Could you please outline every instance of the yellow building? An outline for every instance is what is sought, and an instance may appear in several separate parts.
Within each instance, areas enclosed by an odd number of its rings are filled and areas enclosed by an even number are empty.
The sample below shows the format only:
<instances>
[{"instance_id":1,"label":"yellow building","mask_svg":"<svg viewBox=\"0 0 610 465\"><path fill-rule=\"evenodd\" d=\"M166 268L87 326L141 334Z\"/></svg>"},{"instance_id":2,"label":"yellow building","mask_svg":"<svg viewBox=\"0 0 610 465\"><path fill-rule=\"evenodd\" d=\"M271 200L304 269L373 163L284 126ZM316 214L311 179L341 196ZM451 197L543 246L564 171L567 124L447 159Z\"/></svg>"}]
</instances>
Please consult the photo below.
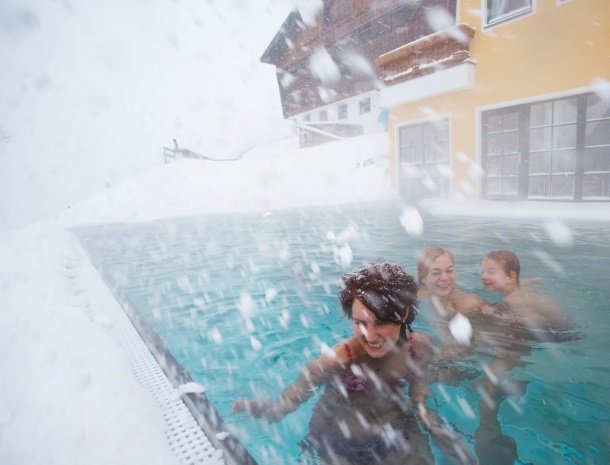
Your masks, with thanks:
<instances>
[{"instance_id":1,"label":"yellow building","mask_svg":"<svg viewBox=\"0 0 610 465\"><path fill-rule=\"evenodd\" d=\"M458 0L455 23L449 23L435 34L420 39L380 56L376 62L383 85L380 90L380 105L388 110L390 155L394 182L407 197L445 196L511 200L610 200L610 0ZM445 18L440 14L432 19L441 25Z\"/></svg>"}]
</instances>

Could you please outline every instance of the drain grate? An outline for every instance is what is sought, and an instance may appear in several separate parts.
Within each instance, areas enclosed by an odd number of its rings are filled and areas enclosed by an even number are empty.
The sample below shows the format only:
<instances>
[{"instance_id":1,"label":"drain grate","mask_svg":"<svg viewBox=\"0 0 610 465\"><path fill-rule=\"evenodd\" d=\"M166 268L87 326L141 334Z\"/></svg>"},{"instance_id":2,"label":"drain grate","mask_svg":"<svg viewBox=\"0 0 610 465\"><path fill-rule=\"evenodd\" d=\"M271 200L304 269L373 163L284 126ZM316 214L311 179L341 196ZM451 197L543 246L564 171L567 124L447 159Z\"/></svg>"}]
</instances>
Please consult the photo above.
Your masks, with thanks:
<instances>
[{"instance_id":1,"label":"drain grate","mask_svg":"<svg viewBox=\"0 0 610 465\"><path fill-rule=\"evenodd\" d=\"M222 452L214 447L205 435L161 369L136 330L125 315L122 324L114 326L117 338L126 351L135 373L136 378L141 385L150 391L160 407L166 424L166 434L171 448L183 465L219 465L224 464Z\"/></svg>"},{"instance_id":2,"label":"drain grate","mask_svg":"<svg viewBox=\"0 0 610 465\"><path fill-rule=\"evenodd\" d=\"M137 381L152 394L160 409L165 422L165 433L172 451L182 465L225 465L223 451L214 447L176 391L126 314L112 295L115 305L86 305L90 318L113 322L107 329L126 352ZM79 247L77 260L72 260L71 266L80 268L71 280L81 278L79 285L84 287L88 283L102 281L102 279L89 260L85 252ZM107 292L111 295L111 291L104 285ZM102 311L104 315L95 314Z\"/></svg>"}]
</instances>

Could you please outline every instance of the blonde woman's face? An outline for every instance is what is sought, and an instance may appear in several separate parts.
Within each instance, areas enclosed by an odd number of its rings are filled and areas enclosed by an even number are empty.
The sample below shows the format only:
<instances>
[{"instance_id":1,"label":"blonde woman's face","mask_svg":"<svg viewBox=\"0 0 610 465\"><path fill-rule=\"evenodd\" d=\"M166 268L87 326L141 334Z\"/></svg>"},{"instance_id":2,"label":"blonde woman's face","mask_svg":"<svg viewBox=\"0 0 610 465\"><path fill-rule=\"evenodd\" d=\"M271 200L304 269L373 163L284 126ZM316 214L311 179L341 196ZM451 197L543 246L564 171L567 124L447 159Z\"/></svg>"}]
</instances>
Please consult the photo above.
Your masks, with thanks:
<instances>
[{"instance_id":1,"label":"blonde woman's face","mask_svg":"<svg viewBox=\"0 0 610 465\"><path fill-rule=\"evenodd\" d=\"M456 283L456 275L453 261L448 254L443 254L436 258L430 267L428 274L422 279L422 283L432 295L440 297L445 297L452 293L455 289Z\"/></svg>"}]
</instances>

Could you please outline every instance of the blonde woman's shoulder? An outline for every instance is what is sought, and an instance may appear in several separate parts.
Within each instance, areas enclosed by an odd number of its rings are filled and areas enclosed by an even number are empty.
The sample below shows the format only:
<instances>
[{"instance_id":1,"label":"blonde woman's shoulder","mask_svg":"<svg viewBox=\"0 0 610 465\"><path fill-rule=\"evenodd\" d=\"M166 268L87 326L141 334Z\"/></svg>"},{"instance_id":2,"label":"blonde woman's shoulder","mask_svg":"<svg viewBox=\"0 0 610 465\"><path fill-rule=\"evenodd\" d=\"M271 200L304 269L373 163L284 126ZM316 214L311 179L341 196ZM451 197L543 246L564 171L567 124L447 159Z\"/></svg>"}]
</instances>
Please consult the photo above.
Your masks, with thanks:
<instances>
[{"instance_id":1,"label":"blonde woman's shoulder","mask_svg":"<svg viewBox=\"0 0 610 465\"><path fill-rule=\"evenodd\" d=\"M426 288L420 286L417 294L418 298L430 298L431 296L431 295L430 291Z\"/></svg>"}]
</instances>

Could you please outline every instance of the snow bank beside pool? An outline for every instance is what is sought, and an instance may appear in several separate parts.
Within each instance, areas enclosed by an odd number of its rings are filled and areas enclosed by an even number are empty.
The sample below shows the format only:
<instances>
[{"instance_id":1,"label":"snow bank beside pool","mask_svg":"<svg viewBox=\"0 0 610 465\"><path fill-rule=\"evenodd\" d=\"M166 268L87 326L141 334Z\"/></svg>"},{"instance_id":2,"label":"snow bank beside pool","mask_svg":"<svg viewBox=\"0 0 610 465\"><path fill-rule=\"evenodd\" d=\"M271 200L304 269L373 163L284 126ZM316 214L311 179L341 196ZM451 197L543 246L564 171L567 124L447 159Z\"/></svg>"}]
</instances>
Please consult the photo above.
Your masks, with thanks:
<instances>
[{"instance_id":1,"label":"snow bank beside pool","mask_svg":"<svg viewBox=\"0 0 610 465\"><path fill-rule=\"evenodd\" d=\"M26 464L65 465L69 464L108 465L112 464L171 465L177 462L168 445L164 432L163 418L151 394L139 385L134 376L126 354L107 331L112 322L91 317L106 306L119 304L98 277L87 277L82 271L82 257L77 253L75 237L55 222L48 221L20 229L0 239L0 352L2 359L0 366L0 460L3 465Z\"/></svg>"},{"instance_id":2,"label":"snow bank beside pool","mask_svg":"<svg viewBox=\"0 0 610 465\"><path fill-rule=\"evenodd\" d=\"M295 139L259 146L246 153L242 159L235 161L218 161L183 159L164 165L129 182L100 193L69 209L60 216L69 223L95 223L151 220L169 217L232 212L263 211L305 206L338 204L389 199L396 195L388 180L388 134L382 133L353 138L300 150Z\"/></svg>"}]
</instances>

